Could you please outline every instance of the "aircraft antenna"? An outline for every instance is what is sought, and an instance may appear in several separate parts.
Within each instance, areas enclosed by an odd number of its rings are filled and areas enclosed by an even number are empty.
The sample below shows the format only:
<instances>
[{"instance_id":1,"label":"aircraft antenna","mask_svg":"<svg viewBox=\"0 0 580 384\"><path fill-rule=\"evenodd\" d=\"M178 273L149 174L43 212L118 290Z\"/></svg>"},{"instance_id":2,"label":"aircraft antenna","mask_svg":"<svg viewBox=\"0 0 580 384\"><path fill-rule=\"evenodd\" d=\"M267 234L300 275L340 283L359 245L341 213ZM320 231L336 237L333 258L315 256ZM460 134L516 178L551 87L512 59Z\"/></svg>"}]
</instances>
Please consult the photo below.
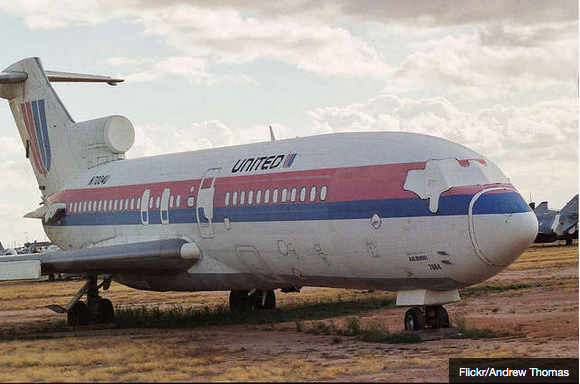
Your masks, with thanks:
<instances>
[{"instance_id":1,"label":"aircraft antenna","mask_svg":"<svg viewBox=\"0 0 580 384\"><path fill-rule=\"evenodd\" d=\"M276 140L274 134L272 126L270 124L269 128L271 141L275 141Z\"/></svg>"}]
</instances>

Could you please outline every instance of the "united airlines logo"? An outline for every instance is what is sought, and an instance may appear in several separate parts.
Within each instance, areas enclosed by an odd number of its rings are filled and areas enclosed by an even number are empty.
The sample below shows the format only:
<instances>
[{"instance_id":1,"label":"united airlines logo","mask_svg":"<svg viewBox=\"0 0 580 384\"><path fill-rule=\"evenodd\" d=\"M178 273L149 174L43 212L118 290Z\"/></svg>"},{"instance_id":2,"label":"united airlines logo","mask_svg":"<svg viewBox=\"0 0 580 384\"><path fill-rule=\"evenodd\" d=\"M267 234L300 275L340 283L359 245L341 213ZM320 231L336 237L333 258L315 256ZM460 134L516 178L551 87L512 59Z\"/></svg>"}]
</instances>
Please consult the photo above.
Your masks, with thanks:
<instances>
[{"instance_id":1,"label":"united airlines logo","mask_svg":"<svg viewBox=\"0 0 580 384\"><path fill-rule=\"evenodd\" d=\"M29 137L29 141L27 151L29 150L32 155L33 161L37 169L40 173L45 174L50 171L51 163L51 150L47 126L45 107L45 99L26 102L21 104L21 110L27 132Z\"/></svg>"},{"instance_id":2,"label":"united airlines logo","mask_svg":"<svg viewBox=\"0 0 580 384\"><path fill-rule=\"evenodd\" d=\"M282 155L275 155L252 158L238 159L232 169L232 173L264 170L277 169L281 164L283 168L287 168L291 167L296 156L296 152L292 154Z\"/></svg>"}]
</instances>

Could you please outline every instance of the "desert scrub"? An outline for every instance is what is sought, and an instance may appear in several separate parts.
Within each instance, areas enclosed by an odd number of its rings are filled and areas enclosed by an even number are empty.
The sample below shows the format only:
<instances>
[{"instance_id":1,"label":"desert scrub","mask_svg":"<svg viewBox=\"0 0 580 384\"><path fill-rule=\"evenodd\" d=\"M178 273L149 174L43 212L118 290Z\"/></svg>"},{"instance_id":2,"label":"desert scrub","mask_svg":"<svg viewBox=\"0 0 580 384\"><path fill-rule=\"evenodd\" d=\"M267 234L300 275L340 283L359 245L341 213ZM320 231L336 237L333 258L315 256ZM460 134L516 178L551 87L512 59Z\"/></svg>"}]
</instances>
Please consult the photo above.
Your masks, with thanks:
<instances>
[{"instance_id":1,"label":"desert scrub","mask_svg":"<svg viewBox=\"0 0 580 384\"><path fill-rule=\"evenodd\" d=\"M115 313L116 317L115 324L120 327L156 327L169 328L188 327L204 325L262 324L270 324L282 322L294 321L298 328L302 329L301 321L308 320L314 320L351 315L370 310L375 310L381 308L395 308L395 303L391 297L353 297L346 301L343 297L340 301L328 300L310 300L280 309L261 311L231 312L225 305L194 307L175 306L168 308L149 307L145 306L130 308L116 308ZM327 333L326 329L319 328L319 333Z\"/></svg>"}]
</instances>

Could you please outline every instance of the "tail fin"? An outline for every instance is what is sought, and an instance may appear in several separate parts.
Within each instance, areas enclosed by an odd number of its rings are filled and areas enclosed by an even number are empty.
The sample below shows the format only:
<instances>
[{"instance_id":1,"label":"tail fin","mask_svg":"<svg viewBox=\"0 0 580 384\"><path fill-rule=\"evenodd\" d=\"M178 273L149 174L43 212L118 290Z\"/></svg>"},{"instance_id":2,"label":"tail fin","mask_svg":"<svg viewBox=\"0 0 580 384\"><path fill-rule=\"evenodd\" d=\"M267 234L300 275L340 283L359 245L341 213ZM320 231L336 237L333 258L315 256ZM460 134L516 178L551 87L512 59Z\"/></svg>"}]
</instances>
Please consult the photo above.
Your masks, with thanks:
<instances>
[{"instance_id":1,"label":"tail fin","mask_svg":"<svg viewBox=\"0 0 580 384\"><path fill-rule=\"evenodd\" d=\"M546 201L544 201L534 209L535 214L539 214L548 213L548 202Z\"/></svg>"},{"instance_id":2,"label":"tail fin","mask_svg":"<svg viewBox=\"0 0 580 384\"><path fill-rule=\"evenodd\" d=\"M121 81L107 77L45 71L39 58L27 58L12 65L0 74L0 97L8 99L13 116L15 120L28 158L29 158L40 189L44 196L48 196L64 184L66 180L77 175L91 166L91 161L87 162L88 148L100 144L95 142L95 131L102 133L98 141L103 142L102 132L108 130L104 136L110 136L111 118L98 119L76 124L53 89L49 81L82 81L115 83ZM116 123L114 128L118 129L120 116L113 116ZM109 159L118 159L124 156L114 156Z\"/></svg>"},{"instance_id":3,"label":"tail fin","mask_svg":"<svg viewBox=\"0 0 580 384\"><path fill-rule=\"evenodd\" d=\"M577 194L564 206L560 212L561 215L574 215L578 216L578 201L579 195Z\"/></svg>"}]
</instances>

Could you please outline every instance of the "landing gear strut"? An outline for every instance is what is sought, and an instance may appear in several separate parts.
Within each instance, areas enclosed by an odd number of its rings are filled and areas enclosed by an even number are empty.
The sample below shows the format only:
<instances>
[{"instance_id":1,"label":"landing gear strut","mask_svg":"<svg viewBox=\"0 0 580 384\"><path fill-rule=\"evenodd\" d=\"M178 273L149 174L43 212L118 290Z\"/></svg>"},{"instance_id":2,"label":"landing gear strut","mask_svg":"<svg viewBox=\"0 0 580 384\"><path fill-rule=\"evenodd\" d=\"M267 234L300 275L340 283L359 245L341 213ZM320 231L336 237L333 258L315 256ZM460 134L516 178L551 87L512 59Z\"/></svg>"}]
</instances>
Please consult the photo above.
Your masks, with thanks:
<instances>
[{"instance_id":1,"label":"landing gear strut","mask_svg":"<svg viewBox=\"0 0 580 384\"><path fill-rule=\"evenodd\" d=\"M110 285L113 276L106 277L101 284L97 285L97 276L90 276L85 284L62 311L67 312L67 323L71 326L99 323L111 323L115 321L114 309L110 300L100 297L98 293L99 288L108 289ZM79 299L86 293L87 300L86 303Z\"/></svg>"},{"instance_id":2,"label":"landing gear strut","mask_svg":"<svg viewBox=\"0 0 580 384\"><path fill-rule=\"evenodd\" d=\"M229 304L231 312L236 312L254 310L266 310L275 309L276 305L276 300L274 290L256 290L254 289L250 291L241 290L230 291Z\"/></svg>"},{"instance_id":3,"label":"landing gear strut","mask_svg":"<svg viewBox=\"0 0 580 384\"><path fill-rule=\"evenodd\" d=\"M406 312L404 321L405 329L409 331L417 331L426 328L436 329L443 328L449 328L450 324L448 314L444 307L440 306L426 306L422 308L418 307L413 307Z\"/></svg>"}]
</instances>

